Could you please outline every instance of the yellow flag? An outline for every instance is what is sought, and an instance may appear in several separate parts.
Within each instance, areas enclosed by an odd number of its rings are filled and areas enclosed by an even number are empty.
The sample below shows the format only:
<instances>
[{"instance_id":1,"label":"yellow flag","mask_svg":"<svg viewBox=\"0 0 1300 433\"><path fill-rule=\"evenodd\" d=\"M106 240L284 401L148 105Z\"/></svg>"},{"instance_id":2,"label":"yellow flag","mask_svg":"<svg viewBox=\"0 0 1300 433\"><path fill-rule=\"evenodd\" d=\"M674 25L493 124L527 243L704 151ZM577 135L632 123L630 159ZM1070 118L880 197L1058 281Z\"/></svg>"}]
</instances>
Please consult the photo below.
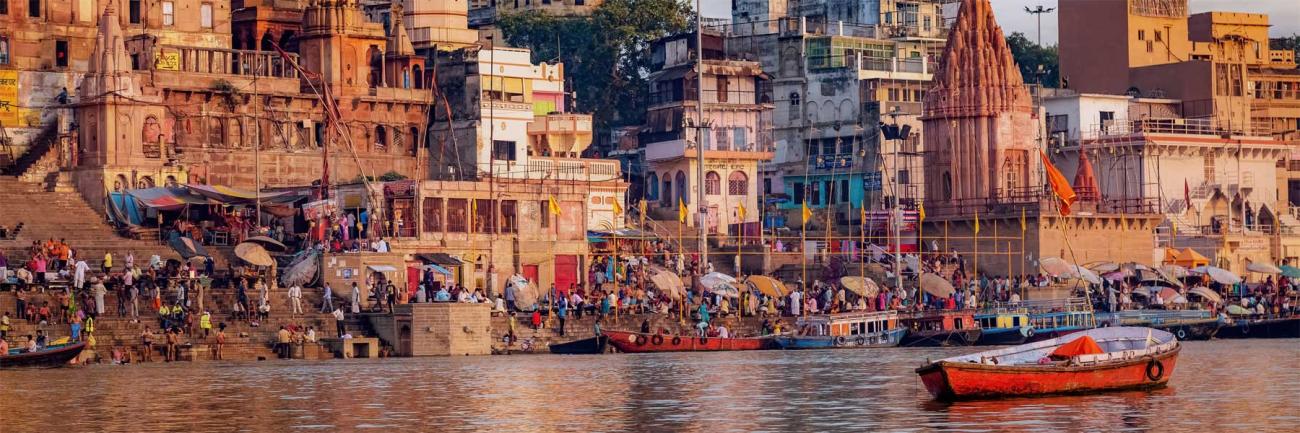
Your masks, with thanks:
<instances>
[{"instance_id":1,"label":"yellow flag","mask_svg":"<svg viewBox=\"0 0 1300 433\"><path fill-rule=\"evenodd\" d=\"M620 204L618 203L622 200L616 199L615 198L613 205L613 211L616 216L622 215L623 214L623 210Z\"/></svg>"},{"instance_id":2,"label":"yellow flag","mask_svg":"<svg viewBox=\"0 0 1300 433\"><path fill-rule=\"evenodd\" d=\"M470 214L474 216L477 212L477 201L479 200L471 199L470 200Z\"/></svg>"},{"instance_id":3,"label":"yellow flag","mask_svg":"<svg viewBox=\"0 0 1300 433\"><path fill-rule=\"evenodd\" d=\"M802 204L802 224L806 226L806 224L810 221L813 216L813 212L808 206L806 202Z\"/></svg>"},{"instance_id":4,"label":"yellow flag","mask_svg":"<svg viewBox=\"0 0 1300 433\"><path fill-rule=\"evenodd\" d=\"M685 204L683 200L679 197L679 223L686 223L687 221L688 212Z\"/></svg>"},{"instance_id":5,"label":"yellow flag","mask_svg":"<svg viewBox=\"0 0 1300 433\"><path fill-rule=\"evenodd\" d=\"M647 201L643 199L639 203L639 210L641 215L646 215L647 211Z\"/></svg>"},{"instance_id":6,"label":"yellow flag","mask_svg":"<svg viewBox=\"0 0 1300 433\"><path fill-rule=\"evenodd\" d=\"M919 221L923 221L926 219L926 215L923 203L918 203L918 215Z\"/></svg>"},{"instance_id":7,"label":"yellow flag","mask_svg":"<svg viewBox=\"0 0 1300 433\"><path fill-rule=\"evenodd\" d=\"M554 215L561 215L561 208L558 202L554 196L550 196L548 205L550 213Z\"/></svg>"},{"instance_id":8,"label":"yellow flag","mask_svg":"<svg viewBox=\"0 0 1300 433\"><path fill-rule=\"evenodd\" d=\"M979 214L977 213L975 214L974 229L974 235L978 235L980 231L980 225Z\"/></svg>"},{"instance_id":9,"label":"yellow flag","mask_svg":"<svg viewBox=\"0 0 1300 433\"><path fill-rule=\"evenodd\" d=\"M742 223L744 221L746 214L746 209L743 203L740 203L738 209L738 216Z\"/></svg>"},{"instance_id":10,"label":"yellow flag","mask_svg":"<svg viewBox=\"0 0 1300 433\"><path fill-rule=\"evenodd\" d=\"M1022 207L1022 212L1020 220L1020 224L1022 231L1022 235L1027 229L1026 212L1025 208Z\"/></svg>"}]
</instances>

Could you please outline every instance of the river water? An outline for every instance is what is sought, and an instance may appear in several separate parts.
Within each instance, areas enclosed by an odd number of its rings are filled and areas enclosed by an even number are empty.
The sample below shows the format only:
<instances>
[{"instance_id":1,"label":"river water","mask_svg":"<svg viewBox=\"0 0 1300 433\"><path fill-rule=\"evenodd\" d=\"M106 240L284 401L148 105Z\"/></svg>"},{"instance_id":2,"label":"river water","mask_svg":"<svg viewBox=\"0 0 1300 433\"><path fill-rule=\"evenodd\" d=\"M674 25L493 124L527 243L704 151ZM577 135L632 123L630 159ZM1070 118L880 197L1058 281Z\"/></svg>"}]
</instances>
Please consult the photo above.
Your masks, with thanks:
<instances>
[{"instance_id":1,"label":"river water","mask_svg":"<svg viewBox=\"0 0 1300 433\"><path fill-rule=\"evenodd\" d=\"M1186 343L1169 388L1152 391L943 404L932 402L912 370L926 360L970 352L971 348L939 349L906 348L869 350L577 356L512 356L363 360L161 364L8 371L0 371L0 432L55 431L350 431L376 429L395 431L674 431L697 432L730 431L1007 431L1300 432L1300 340L1228 340Z\"/></svg>"}]
</instances>

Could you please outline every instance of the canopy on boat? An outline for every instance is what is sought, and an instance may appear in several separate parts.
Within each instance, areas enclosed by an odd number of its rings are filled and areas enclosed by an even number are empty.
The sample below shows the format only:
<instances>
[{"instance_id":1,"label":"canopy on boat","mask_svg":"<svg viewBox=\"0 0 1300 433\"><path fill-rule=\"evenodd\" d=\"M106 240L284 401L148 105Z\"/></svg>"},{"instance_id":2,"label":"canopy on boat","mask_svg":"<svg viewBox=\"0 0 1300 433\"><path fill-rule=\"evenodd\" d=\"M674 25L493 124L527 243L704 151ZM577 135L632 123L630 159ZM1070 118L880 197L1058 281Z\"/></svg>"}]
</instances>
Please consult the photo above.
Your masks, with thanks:
<instances>
[{"instance_id":1,"label":"canopy on boat","mask_svg":"<svg viewBox=\"0 0 1300 433\"><path fill-rule=\"evenodd\" d=\"M759 275L754 275L746 278L745 283L752 290L756 290L767 296L774 297L778 297L787 296L790 292L783 283L771 277Z\"/></svg>"},{"instance_id":2,"label":"canopy on boat","mask_svg":"<svg viewBox=\"0 0 1300 433\"><path fill-rule=\"evenodd\" d=\"M850 276L840 277L840 282L846 289L864 297L873 297L878 294L880 289L879 285L867 277Z\"/></svg>"},{"instance_id":3,"label":"canopy on boat","mask_svg":"<svg viewBox=\"0 0 1300 433\"><path fill-rule=\"evenodd\" d=\"M1251 272L1276 275L1282 273L1282 270L1276 266L1272 264L1264 262L1252 262L1247 264L1246 269Z\"/></svg>"},{"instance_id":4,"label":"canopy on boat","mask_svg":"<svg viewBox=\"0 0 1300 433\"><path fill-rule=\"evenodd\" d=\"M1223 299L1219 294L1204 286L1197 286L1189 290L1189 294L1197 295L1216 304L1223 304Z\"/></svg>"},{"instance_id":5,"label":"canopy on boat","mask_svg":"<svg viewBox=\"0 0 1300 433\"><path fill-rule=\"evenodd\" d=\"M1200 266L1191 269L1190 271L1194 273L1205 274L1209 275L1211 279L1222 284L1236 284L1242 281L1240 277L1230 271L1221 268L1210 266Z\"/></svg>"},{"instance_id":6,"label":"canopy on boat","mask_svg":"<svg viewBox=\"0 0 1300 433\"><path fill-rule=\"evenodd\" d=\"M919 281L919 285L922 290L931 295L941 298L949 298L955 293L955 289L951 283L946 279L938 275L931 273L925 273L920 276Z\"/></svg>"},{"instance_id":7,"label":"canopy on boat","mask_svg":"<svg viewBox=\"0 0 1300 433\"><path fill-rule=\"evenodd\" d=\"M1287 265L1280 265L1281 274L1289 278L1300 278L1300 268L1295 267Z\"/></svg>"},{"instance_id":8,"label":"canopy on boat","mask_svg":"<svg viewBox=\"0 0 1300 433\"><path fill-rule=\"evenodd\" d=\"M1090 336L1084 335L1058 347L1049 356L1053 358L1070 358L1081 355L1100 354L1105 352Z\"/></svg>"}]
</instances>

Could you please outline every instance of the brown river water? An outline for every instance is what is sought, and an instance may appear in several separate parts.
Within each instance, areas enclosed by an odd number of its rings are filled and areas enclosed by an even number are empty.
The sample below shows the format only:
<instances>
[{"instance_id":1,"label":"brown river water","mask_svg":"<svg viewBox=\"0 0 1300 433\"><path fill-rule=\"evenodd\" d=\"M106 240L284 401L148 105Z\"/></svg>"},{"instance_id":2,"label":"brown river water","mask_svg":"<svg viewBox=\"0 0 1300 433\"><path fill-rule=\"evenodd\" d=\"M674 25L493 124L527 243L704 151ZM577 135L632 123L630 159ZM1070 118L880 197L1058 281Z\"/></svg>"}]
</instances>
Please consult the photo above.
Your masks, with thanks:
<instances>
[{"instance_id":1,"label":"brown river water","mask_svg":"<svg viewBox=\"0 0 1300 433\"><path fill-rule=\"evenodd\" d=\"M548 431L758 432L813 431L1089 432L1108 431L1165 432L1300 432L1300 340L1227 340L1186 343L1169 388L1152 391L940 404L932 402L912 370L925 360L971 352L972 348L863 350L576 356L512 356L363 360L164 364L0 371L0 432L165 431L486 431L509 432Z\"/></svg>"}]
</instances>

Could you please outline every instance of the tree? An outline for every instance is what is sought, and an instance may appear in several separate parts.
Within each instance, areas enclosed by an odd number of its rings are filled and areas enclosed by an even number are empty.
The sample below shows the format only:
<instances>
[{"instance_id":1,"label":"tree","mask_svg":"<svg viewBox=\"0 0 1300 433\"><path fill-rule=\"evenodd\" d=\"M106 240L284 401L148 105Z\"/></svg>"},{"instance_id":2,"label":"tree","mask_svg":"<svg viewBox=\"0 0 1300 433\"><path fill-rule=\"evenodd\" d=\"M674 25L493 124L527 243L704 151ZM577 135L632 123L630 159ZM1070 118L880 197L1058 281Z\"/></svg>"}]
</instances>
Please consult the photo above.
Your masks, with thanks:
<instances>
[{"instance_id":1,"label":"tree","mask_svg":"<svg viewBox=\"0 0 1300 433\"><path fill-rule=\"evenodd\" d=\"M1057 85L1059 81L1059 68L1058 55L1056 46L1043 47L1028 39L1023 33L1015 32L1005 38L1014 58L1018 65L1025 82L1030 84L1037 83L1047 86ZM1041 79L1037 76L1040 66L1042 72Z\"/></svg>"},{"instance_id":2,"label":"tree","mask_svg":"<svg viewBox=\"0 0 1300 433\"><path fill-rule=\"evenodd\" d=\"M1270 49L1275 50L1290 50L1296 53L1296 57L1300 57L1300 34L1293 34L1290 36L1270 39Z\"/></svg>"},{"instance_id":3,"label":"tree","mask_svg":"<svg viewBox=\"0 0 1300 433\"><path fill-rule=\"evenodd\" d=\"M595 9L590 16L553 16L533 11L503 15L497 21L509 45L531 49L534 62L559 60L564 63L568 87L576 95L576 111L592 112L597 129L642 123L649 91L647 78L650 72L650 45L653 40L688 30L693 22L688 18L694 15L689 4L682 0L607 0Z\"/></svg>"}]
</instances>

